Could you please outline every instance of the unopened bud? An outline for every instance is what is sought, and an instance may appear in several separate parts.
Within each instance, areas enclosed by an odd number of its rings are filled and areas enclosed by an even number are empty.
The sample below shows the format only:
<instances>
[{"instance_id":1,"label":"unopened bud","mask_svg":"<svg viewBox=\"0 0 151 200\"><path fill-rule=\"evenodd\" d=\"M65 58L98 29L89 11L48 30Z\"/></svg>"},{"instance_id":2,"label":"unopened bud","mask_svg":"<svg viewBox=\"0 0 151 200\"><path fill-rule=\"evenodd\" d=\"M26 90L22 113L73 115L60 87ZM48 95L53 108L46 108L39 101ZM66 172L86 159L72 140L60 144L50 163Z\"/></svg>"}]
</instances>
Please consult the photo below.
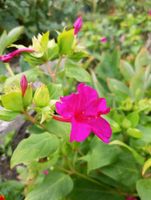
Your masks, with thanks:
<instances>
[{"instance_id":1,"label":"unopened bud","mask_svg":"<svg viewBox=\"0 0 151 200\"><path fill-rule=\"evenodd\" d=\"M28 83L27 79L25 75L24 74L21 78L20 84L22 93L22 96L24 96L27 88L28 87Z\"/></svg>"}]
</instances>

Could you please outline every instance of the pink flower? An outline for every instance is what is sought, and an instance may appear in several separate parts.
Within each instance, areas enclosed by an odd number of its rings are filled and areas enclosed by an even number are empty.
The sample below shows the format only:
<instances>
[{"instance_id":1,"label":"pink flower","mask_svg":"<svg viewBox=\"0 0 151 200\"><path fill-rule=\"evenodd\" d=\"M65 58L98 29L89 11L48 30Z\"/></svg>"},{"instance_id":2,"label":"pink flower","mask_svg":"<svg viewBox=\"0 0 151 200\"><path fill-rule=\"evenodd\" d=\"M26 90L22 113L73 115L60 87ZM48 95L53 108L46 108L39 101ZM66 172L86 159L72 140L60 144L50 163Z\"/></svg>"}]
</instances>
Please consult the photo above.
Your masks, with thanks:
<instances>
[{"instance_id":1,"label":"pink flower","mask_svg":"<svg viewBox=\"0 0 151 200\"><path fill-rule=\"evenodd\" d=\"M133 196L128 196L127 198L126 196L126 200L136 200L138 199Z\"/></svg>"},{"instance_id":2,"label":"pink flower","mask_svg":"<svg viewBox=\"0 0 151 200\"><path fill-rule=\"evenodd\" d=\"M103 142L108 143L112 133L111 127L107 121L101 117L101 115L106 114L110 112L110 108L107 107L105 98L100 98L95 90L89 86L88 86L83 83L82 83L78 85L77 89L78 93L73 93L70 95L63 97L60 98L61 102L57 102L56 105L56 111L62 116L60 117L54 116L53 118L60 121L70 122L72 126L71 131L70 138L70 142L74 141L81 142L85 140L90 134L92 132L94 132L96 136L100 138Z\"/></svg>"},{"instance_id":3,"label":"pink flower","mask_svg":"<svg viewBox=\"0 0 151 200\"><path fill-rule=\"evenodd\" d=\"M149 16L151 16L151 10L149 10L148 13Z\"/></svg>"},{"instance_id":4,"label":"pink flower","mask_svg":"<svg viewBox=\"0 0 151 200\"><path fill-rule=\"evenodd\" d=\"M35 50L28 48L20 48L22 49L18 49L10 53L0 56L0 61L4 62L8 62L14 57L19 55L23 52L32 52Z\"/></svg>"},{"instance_id":5,"label":"pink flower","mask_svg":"<svg viewBox=\"0 0 151 200\"><path fill-rule=\"evenodd\" d=\"M28 87L28 83L27 79L25 75L22 75L20 83L22 94L22 96L24 96L27 88Z\"/></svg>"},{"instance_id":6,"label":"pink flower","mask_svg":"<svg viewBox=\"0 0 151 200\"><path fill-rule=\"evenodd\" d=\"M80 17L82 16L78 17L74 23L74 35L77 35L80 30L81 30L83 23L82 17Z\"/></svg>"},{"instance_id":7,"label":"pink flower","mask_svg":"<svg viewBox=\"0 0 151 200\"><path fill-rule=\"evenodd\" d=\"M102 37L100 41L102 42L100 43L106 43L107 42L107 38L106 37Z\"/></svg>"},{"instance_id":8,"label":"pink flower","mask_svg":"<svg viewBox=\"0 0 151 200\"><path fill-rule=\"evenodd\" d=\"M49 171L48 170L44 170L43 173L44 175L48 175L49 173Z\"/></svg>"}]
</instances>

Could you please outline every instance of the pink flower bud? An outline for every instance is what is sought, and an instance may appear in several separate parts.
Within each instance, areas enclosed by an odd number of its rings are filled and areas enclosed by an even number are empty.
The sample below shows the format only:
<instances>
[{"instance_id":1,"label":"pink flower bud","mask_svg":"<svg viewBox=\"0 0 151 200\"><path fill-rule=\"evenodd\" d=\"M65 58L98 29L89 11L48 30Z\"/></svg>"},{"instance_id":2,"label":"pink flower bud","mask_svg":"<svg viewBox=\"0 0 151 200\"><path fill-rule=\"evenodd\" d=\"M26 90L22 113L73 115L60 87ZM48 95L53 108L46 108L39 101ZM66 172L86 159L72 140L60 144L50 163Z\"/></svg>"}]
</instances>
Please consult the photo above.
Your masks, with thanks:
<instances>
[{"instance_id":1,"label":"pink flower bud","mask_svg":"<svg viewBox=\"0 0 151 200\"><path fill-rule=\"evenodd\" d=\"M100 41L102 42L100 43L106 43L107 42L107 38L106 37L102 37Z\"/></svg>"},{"instance_id":2,"label":"pink flower bud","mask_svg":"<svg viewBox=\"0 0 151 200\"><path fill-rule=\"evenodd\" d=\"M74 35L77 35L81 28L82 28L83 22L81 15L80 17L78 17L74 23Z\"/></svg>"},{"instance_id":3,"label":"pink flower bud","mask_svg":"<svg viewBox=\"0 0 151 200\"><path fill-rule=\"evenodd\" d=\"M126 200L136 200L138 199L133 196L128 196L127 195Z\"/></svg>"},{"instance_id":4,"label":"pink flower bud","mask_svg":"<svg viewBox=\"0 0 151 200\"><path fill-rule=\"evenodd\" d=\"M49 173L49 171L48 170L44 170L43 173L44 175L48 175Z\"/></svg>"},{"instance_id":5,"label":"pink flower bud","mask_svg":"<svg viewBox=\"0 0 151 200\"><path fill-rule=\"evenodd\" d=\"M27 88L28 87L28 83L27 79L25 75L22 75L20 83L22 94L22 96L24 96Z\"/></svg>"},{"instance_id":6,"label":"pink flower bud","mask_svg":"<svg viewBox=\"0 0 151 200\"><path fill-rule=\"evenodd\" d=\"M151 10L149 10L148 13L149 16L151 16Z\"/></svg>"},{"instance_id":7,"label":"pink flower bud","mask_svg":"<svg viewBox=\"0 0 151 200\"><path fill-rule=\"evenodd\" d=\"M28 48L20 48L22 49L18 49L10 53L0 56L0 61L4 62L8 62L13 58L16 56L20 55L22 52L32 52L35 50Z\"/></svg>"}]
</instances>

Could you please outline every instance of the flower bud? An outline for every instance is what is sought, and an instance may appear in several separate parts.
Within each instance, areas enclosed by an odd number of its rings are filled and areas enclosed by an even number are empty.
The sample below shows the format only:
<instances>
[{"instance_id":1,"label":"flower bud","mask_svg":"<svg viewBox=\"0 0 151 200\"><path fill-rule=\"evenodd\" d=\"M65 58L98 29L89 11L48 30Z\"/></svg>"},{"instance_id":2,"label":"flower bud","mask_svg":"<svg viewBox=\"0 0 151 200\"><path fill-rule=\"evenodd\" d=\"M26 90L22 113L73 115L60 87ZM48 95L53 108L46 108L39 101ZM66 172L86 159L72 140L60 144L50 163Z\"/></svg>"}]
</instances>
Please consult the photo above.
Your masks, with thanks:
<instances>
[{"instance_id":1,"label":"flower bud","mask_svg":"<svg viewBox=\"0 0 151 200\"><path fill-rule=\"evenodd\" d=\"M23 103L24 107L25 107L29 106L32 102L32 98L33 94L32 86L33 85L29 84L23 97Z\"/></svg>"},{"instance_id":2,"label":"flower bud","mask_svg":"<svg viewBox=\"0 0 151 200\"><path fill-rule=\"evenodd\" d=\"M27 88L28 87L28 83L27 79L25 75L24 74L21 78L20 84L22 93L22 96L24 96Z\"/></svg>"},{"instance_id":3,"label":"flower bud","mask_svg":"<svg viewBox=\"0 0 151 200\"><path fill-rule=\"evenodd\" d=\"M46 85L42 85L38 88L37 89L34 95L34 102L36 106L40 107L44 107L48 105L50 100L49 91Z\"/></svg>"},{"instance_id":4,"label":"flower bud","mask_svg":"<svg viewBox=\"0 0 151 200\"><path fill-rule=\"evenodd\" d=\"M0 200L5 200L5 197L2 195L0 195Z\"/></svg>"},{"instance_id":5,"label":"flower bud","mask_svg":"<svg viewBox=\"0 0 151 200\"><path fill-rule=\"evenodd\" d=\"M81 15L80 17L78 17L74 23L74 35L77 35L81 28L82 28L83 22Z\"/></svg>"}]
</instances>

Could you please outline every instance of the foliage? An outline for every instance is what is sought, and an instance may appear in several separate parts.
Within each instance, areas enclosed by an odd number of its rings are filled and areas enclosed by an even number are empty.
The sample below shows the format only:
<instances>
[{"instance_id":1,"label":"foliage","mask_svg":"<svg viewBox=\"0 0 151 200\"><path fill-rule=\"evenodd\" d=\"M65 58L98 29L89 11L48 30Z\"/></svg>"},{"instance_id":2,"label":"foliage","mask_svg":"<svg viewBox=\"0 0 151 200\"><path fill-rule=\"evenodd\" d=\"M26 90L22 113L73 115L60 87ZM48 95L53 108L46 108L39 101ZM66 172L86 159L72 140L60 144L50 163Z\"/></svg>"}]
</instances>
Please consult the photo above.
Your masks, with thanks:
<instances>
[{"instance_id":1,"label":"foliage","mask_svg":"<svg viewBox=\"0 0 151 200\"><path fill-rule=\"evenodd\" d=\"M140 18L127 14L123 20L124 11L122 15L111 17L112 15L106 16L106 23L111 23L112 29L116 23L115 32L118 39L121 34L127 34L127 31L133 24L139 33L136 33L133 26L126 40L131 42L117 48L119 41L115 40L115 44L109 43L100 45L100 37L99 20L95 27L92 22L86 22L83 29L84 31L75 36L73 28L66 28L62 31L58 32L54 38L51 39L49 31L33 37L30 47L35 51L23 53L19 60L20 70L17 74L11 64L5 63L1 64L4 71L9 70L1 79L1 95L0 100L2 109L0 112L0 119L8 121L15 119L18 115L24 118L25 121L31 121L25 129L28 133L28 137L21 140L15 150L11 147L12 136L8 143L4 142L1 154L10 158L10 164L12 169L16 168L18 181L10 182L1 177L0 192L5 195L8 200L10 194L17 200L24 198L26 200L49 199L53 200L66 199L70 200L85 199L91 200L98 199L104 200L108 199L123 200L128 196L133 196L142 200L146 200L150 197L151 191L151 180L150 176L151 168L151 138L150 134L151 128L151 119L150 115L151 111L151 68L150 64L151 58L150 52L144 47L140 48L144 40L139 40L142 34L150 29L141 29L141 34L136 27L143 23L149 24L147 13L142 14ZM108 104L111 108L110 114L105 118L111 125L113 133L110 144L105 144L92 134L83 143L69 142L70 124L62 121L55 120L56 114L55 104L61 96L68 95L74 90L78 82L85 82L97 90L98 94L107 99ZM98 10L97 5L104 5L101 11L103 13L107 8L110 12L111 6L106 0L102 4L98 1L93 1L93 11ZM23 86L20 82L23 74L26 75L28 81L25 94L22 93ZM138 3L136 6L137 10L133 14L139 15L141 8ZM19 49L24 47L25 43L20 45L14 44L12 46ZM138 41L136 50L131 41ZM120 11L124 8L125 4L120 3ZM112 37L112 31L109 29L107 33ZM130 59L126 54L130 55L133 54L133 59ZM88 52L80 43L87 46ZM15 40L10 41L9 45L16 41ZM123 23L127 22L126 29ZM90 0L87 5L92 5ZM121 33L120 27L124 27ZM3 41L3 33L0 40ZM119 5L119 1L112 1L115 2ZM10 152L6 151L9 146ZM132 36L139 36L132 39ZM16 34L16 39L17 37L21 34ZM129 5L134 2L130 1ZM146 9L144 4L143 10ZM103 32L103 25L101 29Z\"/></svg>"}]
</instances>

